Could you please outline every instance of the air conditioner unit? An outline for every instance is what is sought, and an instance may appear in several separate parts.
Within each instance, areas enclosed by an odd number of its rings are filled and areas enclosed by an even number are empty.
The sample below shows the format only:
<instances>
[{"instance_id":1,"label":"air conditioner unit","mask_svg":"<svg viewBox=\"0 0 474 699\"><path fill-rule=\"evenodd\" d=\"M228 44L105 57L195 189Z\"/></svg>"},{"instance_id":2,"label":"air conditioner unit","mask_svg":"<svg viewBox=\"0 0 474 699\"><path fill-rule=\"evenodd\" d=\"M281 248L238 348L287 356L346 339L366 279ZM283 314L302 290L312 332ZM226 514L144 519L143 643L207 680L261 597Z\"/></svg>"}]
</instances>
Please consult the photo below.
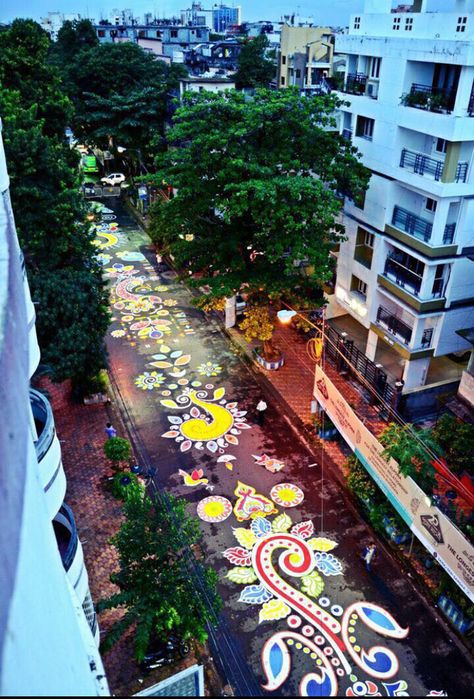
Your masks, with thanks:
<instances>
[{"instance_id":1,"label":"air conditioner unit","mask_svg":"<svg viewBox=\"0 0 474 699\"><path fill-rule=\"evenodd\" d=\"M368 81L367 86L367 95L375 99L376 99L378 95L379 83L376 81Z\"/></svg>"}]
</instances>

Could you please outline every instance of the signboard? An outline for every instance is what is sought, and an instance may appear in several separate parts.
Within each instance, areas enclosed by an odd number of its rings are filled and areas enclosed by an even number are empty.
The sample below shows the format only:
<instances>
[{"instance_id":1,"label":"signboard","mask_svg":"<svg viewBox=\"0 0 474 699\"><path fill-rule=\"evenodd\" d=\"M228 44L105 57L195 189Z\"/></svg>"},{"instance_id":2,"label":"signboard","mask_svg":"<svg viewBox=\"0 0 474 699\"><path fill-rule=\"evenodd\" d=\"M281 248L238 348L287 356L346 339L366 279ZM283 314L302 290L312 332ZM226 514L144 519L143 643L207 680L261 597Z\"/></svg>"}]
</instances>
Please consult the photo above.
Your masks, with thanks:
<instances>
[{"instance_id":1,"label":"signboard","mask_svg":"<svg viewBox=\"0 0 474 699\"><path fill-rule=\"evenodd\" d=\"M394 459L387 460L381 455L385 448L365 426L321 368L317 364L315 378L314 395L320 404L327 412L336 427L374 480L414 534L470 599L474 602L474 547L445 515L432 505L428 497L410 477L406 477L399 473L398 464Z\"/></svg>"},{"instance_id":2,"label":"signboard","mask_svg":"<svg viewBox=\"0 0 474 699\"><path fill-rule=\"evenodd\" d=\"M147 192L147 187L145 186L139 186L138 189L138 195L139 199L146 200L148 195Z\"/></svg>"}]
</instances>

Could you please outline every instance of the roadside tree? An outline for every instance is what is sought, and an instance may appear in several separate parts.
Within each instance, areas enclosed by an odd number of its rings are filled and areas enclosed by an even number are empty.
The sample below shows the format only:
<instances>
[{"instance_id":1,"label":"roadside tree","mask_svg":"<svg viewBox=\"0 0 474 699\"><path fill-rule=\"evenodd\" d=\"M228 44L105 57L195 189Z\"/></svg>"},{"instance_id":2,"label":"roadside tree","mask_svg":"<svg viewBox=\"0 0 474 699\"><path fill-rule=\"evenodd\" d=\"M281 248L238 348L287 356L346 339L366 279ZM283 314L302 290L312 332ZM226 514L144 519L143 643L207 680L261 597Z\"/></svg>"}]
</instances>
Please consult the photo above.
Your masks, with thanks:
<instances>
[{"instance_id":1,"label":"roadside tree","mask_svg":"<svg viewBox=\"0 0 474 699\"><path fill-rule=\"evenodd\" d=\"M174 126L168 135L170 149L156 158L158 173L149 180L160 189L164 180L177 189L177 195L168 202L155 204L152 210L151 232L155 242L169 250L179 266L203 274L194 285L210 287L208 300L229 297L245 287L248 307L267 306L270 299L312 297L332 274L329 251L342 238L344 230L337 220L344 195L358 197L367 189L369 173L359 162L356 149L337 133L333 114L340 103L335 96L302 97L296 89L281 91L258 90L251 100L235 90L221 95L206 93L190 95L176 111ZM271 340L265 340L266 358L271 358ZM299 268L301 261L306 263L307 275L304 279Z\"/></svg>"},{"instance_id":2,"label":"roadside tree","mask_svg":"<svg viewBox=\"0 0 474 699\"><path fill-rule=\"evenodd\" d=\"M259 36L254 38L248 38L244 40L237 62L237 71L234 77L237 89L263 87L267 87L276 74L276 64L268 58L266 54L269 44L268 39L264 33Z\"/></svg>"},{"instance_id":3,"label":"roadside tree","mask_svg":"<svg viewBox=\"0 0 474 699\"><path fill-rule=\"evenodd\" d=\"M194 561L196 578L190 575L189 550L201 537L198 520L186 513L186 501L164 493L161 499L150 497L138 489L132 488L124 503L123 510L125 519L118 532L111 540L119 555L119 571L111 575L111 582L118 586L120 591L97 603L98 611L120 608L124 610L124 615L113 624L101 647L103 651L109 650L131 626L135 632L135 656L138 661L142 661L153 636L163 641L172 633L185 640L195 639L202 643L207 637L206 624L214 622L222 604L216 592L217 574L212 570Z\"/></svg>"}]
</instances>

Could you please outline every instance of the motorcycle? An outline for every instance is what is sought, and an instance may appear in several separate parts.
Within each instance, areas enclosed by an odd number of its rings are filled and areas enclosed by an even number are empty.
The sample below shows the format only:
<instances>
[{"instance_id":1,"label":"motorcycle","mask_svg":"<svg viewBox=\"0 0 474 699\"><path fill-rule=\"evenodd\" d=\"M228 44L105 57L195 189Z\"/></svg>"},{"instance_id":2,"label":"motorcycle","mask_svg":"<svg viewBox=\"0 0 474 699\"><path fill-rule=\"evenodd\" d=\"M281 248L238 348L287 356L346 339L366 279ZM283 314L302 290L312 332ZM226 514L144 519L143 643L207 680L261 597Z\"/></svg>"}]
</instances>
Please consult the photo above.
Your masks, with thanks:
<instances>
[{"instance_id":1,"label":"motorcycle","mask_svg":"<svg viewBox=\"0 0 474 699\"><path fill-rule=\"evenodd\" d=\"M190 647L188 643L171 634L165 642L156 641L152 643L151 648L140 664L140 669L144 672L150 672L155 669L176 662L179 658L184 658L190 653Z\"/></svg>"}]
</instances>

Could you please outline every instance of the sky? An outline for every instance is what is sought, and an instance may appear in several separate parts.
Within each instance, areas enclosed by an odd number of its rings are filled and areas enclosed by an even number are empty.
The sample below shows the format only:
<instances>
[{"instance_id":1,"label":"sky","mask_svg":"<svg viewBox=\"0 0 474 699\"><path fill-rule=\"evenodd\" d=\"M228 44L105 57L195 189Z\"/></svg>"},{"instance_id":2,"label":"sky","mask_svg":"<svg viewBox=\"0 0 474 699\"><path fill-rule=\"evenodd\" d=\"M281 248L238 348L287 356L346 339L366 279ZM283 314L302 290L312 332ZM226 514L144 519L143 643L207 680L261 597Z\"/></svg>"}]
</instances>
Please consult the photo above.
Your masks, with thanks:
<instances>
[{"instance_id":1,"label":"sky","mask_svg":"<svg viewBox=\"0 0 474 699\"><path fill-rule=\"evenodd\" d=\"M0 22L9 22L17 17L29 17L38 20L50 11L59 11L65 13L78 13L85 17L89 17L98 21L101 17L101 10L105 18L114 9L131 8L135 16L142 16L144 12L151 11L159 18L174 15L179 16L180 10L185 9L191 5L191 0L33 0L0 0ZM317 24L347 25L350 15L363 9L364 0L238 0L234 4L242 7L242 19L251 21L260 19L277 21L285 14L299 14L302 19L311 21ZM203 6L210 9L217 0L203 0ZM233 5L232 0L224 4Z\"/></svg>"}]
</instances>

